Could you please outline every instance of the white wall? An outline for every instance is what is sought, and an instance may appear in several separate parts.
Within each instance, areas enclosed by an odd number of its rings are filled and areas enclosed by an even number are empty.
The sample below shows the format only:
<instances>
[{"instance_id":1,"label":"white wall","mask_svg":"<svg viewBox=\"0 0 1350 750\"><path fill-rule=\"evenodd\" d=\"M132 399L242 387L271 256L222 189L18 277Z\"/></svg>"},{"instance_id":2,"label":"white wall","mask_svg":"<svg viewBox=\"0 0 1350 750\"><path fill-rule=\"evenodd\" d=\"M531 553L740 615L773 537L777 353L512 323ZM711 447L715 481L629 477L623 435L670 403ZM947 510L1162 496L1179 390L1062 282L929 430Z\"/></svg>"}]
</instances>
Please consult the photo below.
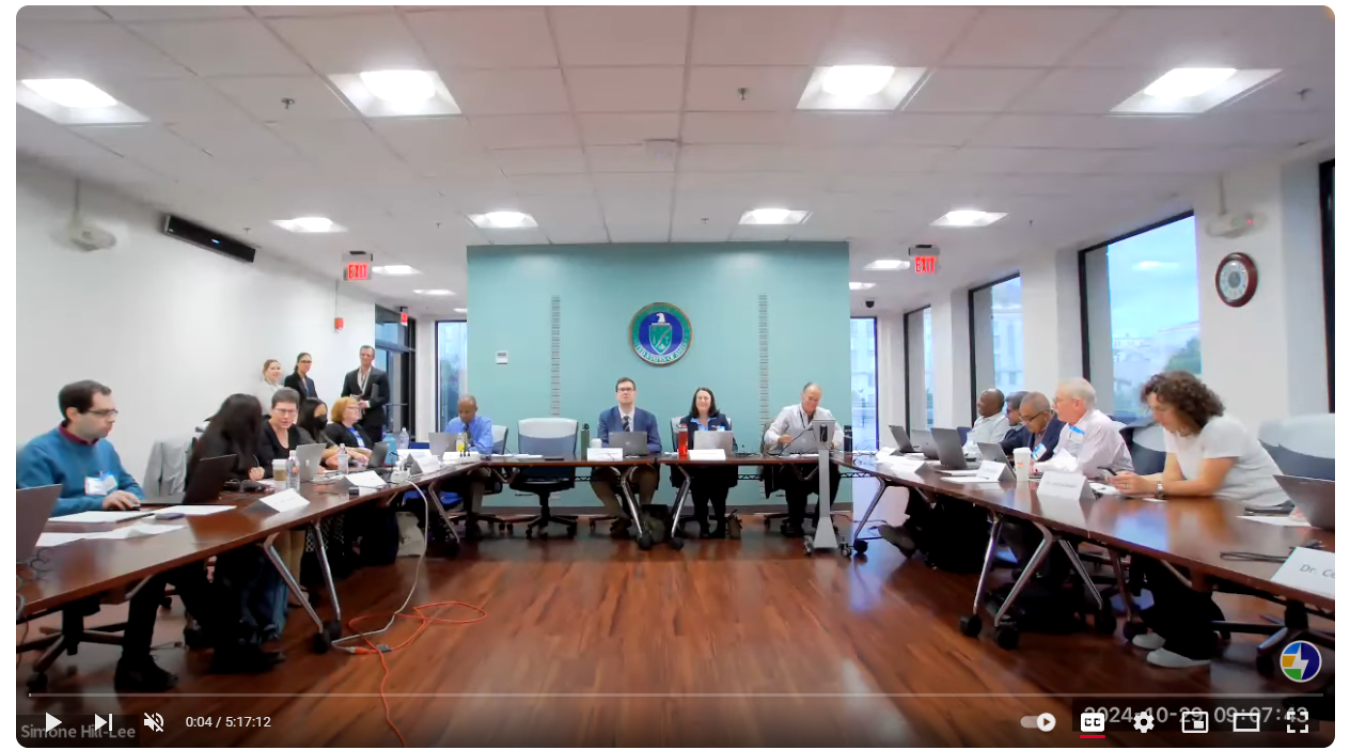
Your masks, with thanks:
<instances>
[{"instance_id":1,"label":"white wall","mask_svg":"<svg viewBox=\"0 0 1350 750\"><path fill-rule=\"evenodd\" d=\"M358 364L358 347L374 340L374 301L336 292L336 284L262 253L251 266L160 234L160 214L117 193L84 185L83 214L113 228L120 241L114 249L90 253L77 249L64 238L73 203L74 178L22 158L17 169L17 311L17 439L21 443L59 423L57 392L63 384L89 377L110 386L121 415L111 438L129 471L141 478L153 440L186 432L214 412L227 395L249 391L259 377L263 360L277 358L289 372L299 351L311 352L319 395L330 403L339 395L344 374ZM333 330L336 316L346 319L343 332Z\"/></svg>"},{"instance_id":2,"label":"white wall","mask_svg":"<svg viewBox=\"0 0 1350 750\"><path fill-rule=\"evenodd\" d=\"M438 391L435 315L425 314L416 319L416 362L415 385L416 395L415 416L416 434L419 440L426 440L430 433L441 431L444 425L438 423L436 399Z\"/></svg>"},{"instance_id":3,"label":"white wall","mask_svg":"<svg viewBox=\"0 0 1350 750\"><path fill-rule=\"evenodd\" d=\"M905 387L904 374L905 360L903 315L877 315L877 356L878 370L877 387L879 407L879 438L881 447L895 447L895 442L889 430L890 425L905 425Z\"/></svg>"},{"instance_id":4,"label":"white wall","mask_svg":"<svg viewBox=\"0 0 1350 750\"><path fill-rule=\"evenodd\" d=\"M1052 397L1057 384L1064 379L1082 375L1081 318L1076 250L1066 250L1032 257L1021 267L1024 351L1024 390L1039 391ZM1099 392L1110 388L1097 387Z\"/></svg>"},{"instance_id":5,"label":"white wall","mask_svg":"<svg viewBox=\"0 0 1350 750\"><path fill-rule=\"evenodd\" d=\"M932 305L934 396L934 425L944 427L967 426L972 425L970 389L971 385L969 324L970 318L968 295L966 289L958 289L942 297Z\"/></svg>"}]
</instances>

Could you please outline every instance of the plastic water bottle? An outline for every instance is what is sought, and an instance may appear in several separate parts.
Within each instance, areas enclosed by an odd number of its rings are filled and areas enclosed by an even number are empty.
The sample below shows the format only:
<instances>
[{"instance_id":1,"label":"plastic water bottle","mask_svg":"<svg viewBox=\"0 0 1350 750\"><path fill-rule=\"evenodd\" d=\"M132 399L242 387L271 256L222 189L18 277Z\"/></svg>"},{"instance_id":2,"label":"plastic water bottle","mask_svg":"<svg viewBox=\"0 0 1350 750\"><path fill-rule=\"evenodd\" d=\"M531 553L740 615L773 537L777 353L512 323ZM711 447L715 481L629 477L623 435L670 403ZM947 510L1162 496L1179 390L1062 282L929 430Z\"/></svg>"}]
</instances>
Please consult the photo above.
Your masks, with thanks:
<instances>
[{"instance_id":1,"label":"plastic water bottle","mask_svg":"<svg viewBox=\"0 0 1350 750\"><path fill-rule=\"evenodd\" d=\"M591 440L591 436L589 424L583 424L580 436L580 444L583 452L590 446Z\"/></svg>"},{"instance_id":2,"label":"plastic water bottle","mask_svg":"<svg viewBox=\"0 0 1350 750\"><path fill-rule=\"evenodd\" d=\"M347 475L349 472L349 455L345 446L346 445L340 445L337 455L337 461L338 471L340 475Z\"/></svg>"},{"instance_id":3,"label":"plastic water bottle","mask_svg":"<svg viewBox=\"0 0 1350 750\"><path fill-rule=\"evenodd\" d=\"M465 433L458 433L456 437L456 453L461 456L466 454L467 442Z\"/></svg>"},{"instance_id":4,"label":"plastic water bottle","mask_svg":"<svg viewBox=\"0 0 1350 750\"><path fill-rule=\"evenodd\" d=\"M295 450L291 450L287 460L286 471L286 485L287 489L294 489L298 490L300 486L300 478L298 457Z\"/></svg>"},{"instance_id":5,"label":"plastic water bottle","mask_svg":"<svg viewBox=\"0 0 1350 750\"><path fill-rule=\"evenodd\" d=\"M401 428L397 441L397 449L401 455L406 454L410 444L410 439L406 428Z\"/></svg>"}]
</instances>

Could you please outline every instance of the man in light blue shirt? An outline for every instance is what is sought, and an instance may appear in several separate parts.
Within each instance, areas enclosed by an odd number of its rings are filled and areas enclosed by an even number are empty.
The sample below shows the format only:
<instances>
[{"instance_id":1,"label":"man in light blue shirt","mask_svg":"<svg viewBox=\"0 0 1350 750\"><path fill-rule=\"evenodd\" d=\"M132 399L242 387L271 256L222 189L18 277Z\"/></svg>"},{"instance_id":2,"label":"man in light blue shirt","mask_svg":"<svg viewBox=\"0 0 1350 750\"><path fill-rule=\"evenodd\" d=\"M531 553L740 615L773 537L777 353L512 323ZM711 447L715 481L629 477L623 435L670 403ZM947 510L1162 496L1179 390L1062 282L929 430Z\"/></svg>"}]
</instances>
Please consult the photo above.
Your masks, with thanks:
<instances>
[{"instance_id":1,"label":"man in light blue shirt","mask_svg":"<svg viewBox=\"0 0 1350 750\"><path fill-rule=\"evenodd\" d=\"M485 457L493 453L494 443L491 419L478 415L478 405L475 396L465 394L457 402L458 416L446 425L445 431L451 435L468 434L466 449ZM448 485L456 492L446 492L447 499L454 499L467 488L466 514L466 537L473 540L481 537L477 516L480 510L486 485L492 475L488 469L475 469Z\"/></svg>"}]
</instances>

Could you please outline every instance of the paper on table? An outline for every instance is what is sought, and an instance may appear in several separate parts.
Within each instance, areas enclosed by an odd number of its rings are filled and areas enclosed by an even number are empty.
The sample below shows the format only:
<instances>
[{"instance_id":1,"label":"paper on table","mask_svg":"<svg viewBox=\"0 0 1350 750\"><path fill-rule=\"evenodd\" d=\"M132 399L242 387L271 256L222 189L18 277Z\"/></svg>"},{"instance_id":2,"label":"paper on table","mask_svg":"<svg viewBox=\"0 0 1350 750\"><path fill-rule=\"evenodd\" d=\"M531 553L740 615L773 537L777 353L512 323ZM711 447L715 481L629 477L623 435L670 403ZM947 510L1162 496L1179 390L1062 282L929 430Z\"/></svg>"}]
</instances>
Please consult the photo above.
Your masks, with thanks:
<instances>
[{"instance_id":1,"label":"paper on table","mask_svg":"<svg viewBox=\"0 0 1350 750\"><path fill-rule=\"evenodd\" d=\"M359 487L377 489L385 486L388 483L373 471L365 471L347 475L347 480Z\"/></svg>"},{"instance_id":2,"label":"paper on table","mask_svg":"<svg viewBox=\"0 0 1350 750\"><path fill-rule=\"evenodd\" d=\"M953 477L971 477L975 476L980 472L976 469L957 470L947 469L938 469L937 473Z\"/></svg>"},{"instance_id":3,"label":"paper on table","mask_svg":"<svg viewBox=\"0 0 1350 750\"><path fill-rule=\"evenodd\" d=\"M64 523L91 524L99 524L114 523L143 517L151 515L153 511L87 511L73 514L54 517L48 520L53 522Z\"/></svg>"},{"instance_id":4,"label":"paper on table","mask_svg":"<svg viewBox=\"0 0 1350 750\"><path fill-rule=\"evenodd\" d=\"M74 533L50 532L44 532L40 536L36 544L37 547L53 547L86 538L88 534Z\"/></svg>"},{"instance_id":5,"label":"paper on table","mask_svg":"<svg viewBox=\"0 0 1350 750\"><path fill-rule=\"evenodd\" d=\"M153 536L186 528L186 525L160 524L149 524L143 523L128 526L105 532L98 532L90 534L85 538L98 539L124 539L145 536Z\"/></svg>"},{"instance_id":6,"label":"paper on table","mask_svg":"<svg viewBox=\"0 0 1350 750\"><path fill-rule=\"evenodd\" d=\"M156 511L154 515L159 516L169 514L180 514L191 517L212 515L218 513L236 510L236 507L231 505L183 505L167 507Z\"/></svg>"},{"instance_id":7,"label":"paper on table","mask_svg":"<svg viewBox=\"0 0 1350 750\"><path fill-rule=\"evenodd\" d=\"M978 476L964 476L954 477L949 476L941 477L942 481L960 484L999 484L1000 480L996 478L992 479L983 478Z\"/></svg>"},{"instance_id":8,"label":"paper on table","mask_svg":"<svg viewBox=\"0 0 1350 750\"><path fill-rule=\"evenodd\" d=\"M294 490L285 490L285 491L261 498L260 502L279 512L284 512L305 506L310 502Z\"/></svg>"},{"instance_id":9,"label":"paper on table","mask_svg":"<svg viewBox=\"0 0 1350 750\"><path fill-rule=\"evenodd\" d=\"M1238 516L1242 519L1276 526L1293 527L1309 527L1312 525L1305 519L1296 519L1291 516Z\"/></svg>"}]
</instances>

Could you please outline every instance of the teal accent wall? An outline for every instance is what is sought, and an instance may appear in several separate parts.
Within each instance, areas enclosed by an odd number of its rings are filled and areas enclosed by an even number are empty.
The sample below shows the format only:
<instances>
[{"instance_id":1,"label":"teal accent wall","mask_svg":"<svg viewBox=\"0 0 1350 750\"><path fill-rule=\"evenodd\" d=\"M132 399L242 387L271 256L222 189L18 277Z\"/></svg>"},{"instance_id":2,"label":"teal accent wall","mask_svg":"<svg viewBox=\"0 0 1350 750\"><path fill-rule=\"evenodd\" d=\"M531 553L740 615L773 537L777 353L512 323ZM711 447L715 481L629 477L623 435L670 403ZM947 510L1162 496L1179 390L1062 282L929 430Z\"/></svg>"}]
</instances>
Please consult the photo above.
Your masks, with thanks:
<instances>
[{"instance_id":1,"label":"teal accent wall","mask_svg":"<svg viewBox=\"0 0 1350 750\"><path fill-rule=\"evenodd\" d=\"M663 447L670 449L669 418L686 414L695 389L705 385L715 393L719 409L731 417L740 445L756 447L762 436L760 401L759 296L768 295L769 420L784 406L796 403L806 381L821 383L824 405L843 423L850 422L850 311L847 243L773 243L746 243L477 246L468 248L469 300L468 382L485 415L511 428L510 450L516 450L516 423L523 418L551 416L551 305L553 296L560 298L560 415L595 427L599 413L615 405L614 382L625 375L637 381L639 406L654 413L663 427ZM692 323L692 344L686 356L672 365L654 366L640 359L629 347L629 326L637 310L656 301L680 307ZM758 482L742 482L730 498L734 502L765 502ZM599 504L587 486L559 497L558 502L573 505ZM671 502L675 494L664 469L658 501ZM488 499L490 504L520 504L509 492ZM509 364L495 364L499 351L508 352ZM844 482L839 497L847 498Z\"/></svg>"}]
</instances>

